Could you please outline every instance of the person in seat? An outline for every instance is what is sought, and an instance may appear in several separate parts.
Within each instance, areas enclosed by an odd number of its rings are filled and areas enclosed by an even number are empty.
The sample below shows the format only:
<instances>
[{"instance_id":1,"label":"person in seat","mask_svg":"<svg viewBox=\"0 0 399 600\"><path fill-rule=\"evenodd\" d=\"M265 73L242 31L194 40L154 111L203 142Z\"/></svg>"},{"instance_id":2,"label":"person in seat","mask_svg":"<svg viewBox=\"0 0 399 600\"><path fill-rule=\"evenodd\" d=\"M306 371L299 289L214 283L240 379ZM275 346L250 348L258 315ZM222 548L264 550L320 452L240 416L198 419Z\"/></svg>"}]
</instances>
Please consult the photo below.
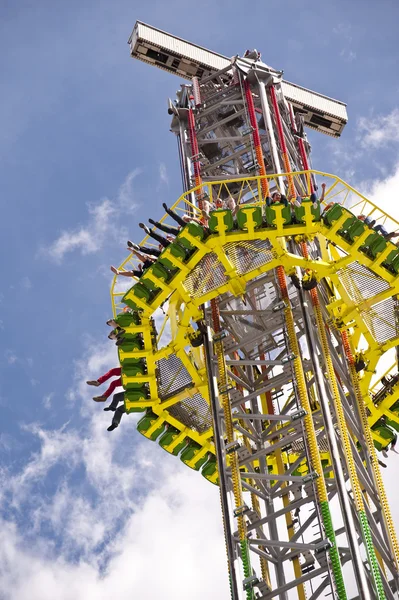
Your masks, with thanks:
<instances>
[{"instance_id":1,"label":"person in seat","mask_svg":"<svg viewBox=\"0 0 399 600\"><path fill-rule=\"evenodd\" d=\"M111 271L117 276L134 277L140 278L146 269L150 267L157 260L157 256L143 254L131 248L127 248L143 263L139 263L138 268L136 269L125 271L119 270L113 266L110 267Z\"/></svg>"},{"instance_id":2,"label":"person in seat","mask_svg":"<svg viewBox=\"0 0 399 600\"><path fill-rule=\"evenodd\" d=\"M219 210L227 208L225 202L219 197L215 199L211 206L211 210Z\"/></svg>"},{"instance_id":3,"label":"person in seat","mask_svg":"<svg viewBox=\"0 0 399 600\"><path fill-rule=\"evenodd\" d=\"M238 204L232 196L230 196L225 200L226 208L232 212L233 216L235 216L236 215L239 208L239 206Z\"/></svg>"},{"instance_id":4,"label":"person in seat","mask_svg":"<svg viewBox=\"0 0 399 600\"><path fill-rule=\"evenodd\" d=\"M277 191L273 193L271 197L268 196L266 199L266 205L268 206L272 206L273 204L280 203L284 204L284 206L288 206L289 204L288 200L285 195L280 194L280 193L281 192Z\"/></svg>"},{"instance_id":5,"label":"person in seat","mask_svg":"<svg viewBox=\"0 0 399 600\"><path fill-rule=\"evenodd\" d=\"M316 209L318 208L319 204L323 202L325 198L325 194L326 184L322 182L321 186L322 190L321 196L318 200L317 195L314 191L310 194L309 199L313 204L313 208ZM304 198L298 195L294 201L294 205L298 207L301 206L302 202ZM307 196L304 197L307 198Z\"/></svg>"},{"instance_id":6,"label":"person in seat","mask_svg":"<svg viewBox=\"0 0 399 600\"><path fill-rule=\"evenodd\" d=\"M399 237L399 232L391 232L390 234L382 224L376 224L376 220L369 216L368 216L362 214L358 216L358 219L364 222L371 229L383 236L386 240L390 240Z\"/></svg>"},{"instance_id":7,"label":"person in seat","mask_svg":"<svg viewBox=\"0 0 399 600\"><path fill-rule=\"evenodd\" d=\"M134 243L128 239L127 244L128 250L130 251L134 250L134 251L149 255L156 257L159 257L164 249L164 247L160 244L159 243L158 247L159 248L142 246Z\"/></svg>"}]
</instances>

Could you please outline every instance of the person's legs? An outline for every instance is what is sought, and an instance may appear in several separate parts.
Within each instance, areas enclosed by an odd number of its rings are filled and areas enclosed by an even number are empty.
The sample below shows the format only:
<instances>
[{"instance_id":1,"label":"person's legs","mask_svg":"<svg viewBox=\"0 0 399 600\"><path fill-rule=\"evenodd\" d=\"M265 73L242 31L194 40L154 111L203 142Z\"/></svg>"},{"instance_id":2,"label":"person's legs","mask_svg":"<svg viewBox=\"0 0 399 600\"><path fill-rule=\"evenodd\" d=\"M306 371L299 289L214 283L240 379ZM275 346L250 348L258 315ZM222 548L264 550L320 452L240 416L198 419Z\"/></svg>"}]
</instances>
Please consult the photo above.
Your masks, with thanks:
<instances>
[{"instance_id":1,"label":"person's legs","mask_svg":"<svg viewBox=\"0 0 399 600\"><path fill-rule=\"evenodd\" d=\"M156 240L165 248L166 248L172 243L162 236L151 230L145 225L143 223L139 223L139 226L145 231L147 235L151 236L152 238Z\"/></svg>"},{"instance_id":2,"label":"person's legs","mask_svg":"<svg viewBox=\"0 0 399 600\"><path fill-rule=\"evenodd\" d=\"M119 403L124 401L124 396L125 392L121 392L114 394L113 399L110 405L104 408L104 411L116 411L117 408Z\"/></svg>"},{"instance_id":3,"label":"person's legs","mask_svg":"<svg viewBox=\"0 0 399 600\"><path fill-rule=\"evenodd\" d=\"M142 252L144 254L156 256L158 257L161 253L161 251L156 248L150 248L143 246L138 245L131 242L130 241L130 245L128 242L128 246L134 249L134 250Z\"/></svg>"},{"instance_id":4,"label":"person's legs","mask_svg":"<svg viewBox=\"0 0 399 600\"><path fill-rule=\"evenodd\" d=\"M186 223L180 215L176 214L174 211L167 207L168 206L164 203L163 202L163 207L168 215L172 217L180 226L184 227L186 224Z\"/></svg>"},{"instance_id":5,"label":"person's legs","mask_svg":"<svg viewBox=\"0 0 399 600\"><path fill-rule=\"evenodd\" d=\"M97 381L101 384L103 383L112 377L120 377L121 373L121 367L117 367L112 369L103 375L98 378Z\"/></svg>"},{"instance_id":6,"label":"person's legs","mask_svg":"<svg viewBox=\"0 0 399 600\"><path fill-rule=\"evenodd\" d=\"M111 431L118 427L120 423L121 419L126 410L124 405L118 407L113 417L111 425L106 430Z\"/></svg>"},{"instance_id":7,"label":"person's legs","mask_svg":"<svg viewBox=\"0 0 399 600\"><path fill-rule=\"evenodd\" d=\"M113 380L106 391L102 394L102 397L107 398L114 392L115 388L122 386L122 379L120 378Z\"/></svg>"},{"instance_id":8,"label":"person's legs","mask_svg":"<svg viewBox=\"0 0 399 600\"><path fill-rule=\"evenodd\" d=\"M379 233L384 236L387 236L388 234L388 233L384 226L380 224L378 224L374 226L374 231L375 231Z\"/></svg>"},{"instance_id":9,"label":"person's legs","mask_svg":"<svg viewBox=\"0 0 399 600\"><path fill-rule=\"evenodd\" d=\"M149 222L154 225L160 230L168 234L172 235L176 235L180 232L179 228L165 224L166 223L157 222L149 218Z\"/></svg>"},{"instance_id":10,"label":"person's legs","mask_svg":"<svg viewBox=\"0 0 399 600\"><path fill-rule=\"evenodd\" d=\"M160 243L164 248L167 248L170 244L171 242L162 236L158 234L157 234L153 231L151 229L149 235L154 239Z\"/></svg>"},{"instance_id":11,"label":"person's legs","mask_svg":"<svg viewBox=\"0 0 399 600\"><path fill-rule=\"evenodd\" d=\"M96 396L92 399L96 402L105 402L110 395L114 392L115 388L123 386L122 385L122 381L121 376L120 378L113 380L108 388L101 396Z\"/></svg>"}]
</instances>

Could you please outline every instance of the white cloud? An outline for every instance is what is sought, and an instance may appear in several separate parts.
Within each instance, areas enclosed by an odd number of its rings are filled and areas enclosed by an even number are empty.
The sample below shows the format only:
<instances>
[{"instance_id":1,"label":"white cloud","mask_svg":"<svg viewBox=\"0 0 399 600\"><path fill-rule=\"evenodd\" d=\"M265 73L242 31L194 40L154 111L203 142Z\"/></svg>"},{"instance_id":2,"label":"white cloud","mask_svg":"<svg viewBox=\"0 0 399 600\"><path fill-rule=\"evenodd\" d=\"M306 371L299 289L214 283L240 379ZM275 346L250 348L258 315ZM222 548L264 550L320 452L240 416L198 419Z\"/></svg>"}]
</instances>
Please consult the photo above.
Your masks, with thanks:
<instances>
[{"instance_id":1,"label":"white cloud","mask_svg":"<svg viewBox=\"0 0 399 600\"><path fill-rule=\"evenodd\" d=\"M52 401L54 397L54 392L51 392L43 397L42 403L45 409L50 409L52 405Z\"/></svg>"},{"instance_id":2,"label":"white cloud","mask_svg":"<svg viewBox=\"0 0 399 600\"><path fill-rule=\"evenodd\" d=\"M97 350L88 352L76 364L76 375L74 379L75 401L80 403L83 426L78 430L68 423L58 430L46 430L37 423L25 427L26 435L34 435L41 447L29 457L20 471L0 471L0 488L9 505L19 517L16 523L9 517L2 520L2 543L0 549L0 585L2 600L53 600L105 600L111 597L128 600L134 596L148 600L161 596L166 600L185 600L188 593L191 600L228 596L228 584L217 488L137 432L135 426L138 416L132 415L125 416L120 427L113 434L106 431L110 416L89 400L91 391L84 380L95 377L115 364L115 346L92 344ZM49 479L53 493L44 492L44 485ZM75 472L84 470L85 477L76 479ZM26 520L21 528L17 524L23 514Z\"/></svg>"},{"instance_id":3,"label":"white cloud","mask_svg":"<svg viewBox=\"0 0 399 600\"><path fill-rule=\"evenodd\" d=\"M361 144L365 148L370 148L374 149L383 147L391 143L399 142L399 109L395 108L387 115L381 115L366 117L361 117L358 121L358 138Z\"/></svg>"},{"instance_id":4,"label":"white cloud","mask_svg":"<svg viewBox=\"0 0 399 600\"><path fill-rule=\"evenodd\" d=\"M178 469L165 478L161 467L159 488L147 496L142 504L133 514L129 514L129 505L125 506L126 512L120 533L110 545L111 558L104 568L92 558L76 561L65 559L65 552L57 555L53 548L48 549L45 544L39 542L26 544L16 526L8 522L2 522L2 542L0 550L0 582L4 600L51 600L55 598L59 600L105 600L111 597L126 600L136 597L146 600L161 597L167 600L199 600L203 598L228 597L228 586L223 539L221 533L217 489L203 480L200 475L182 467L181 474ZM94 525L90 517L90 506L75 501L73 508L81 511L75 530L75 536L86 536L88 527ZM71 499L60 496L57 500L60 520L68 516ZM98 534L98 526L92 531L95 538ZM113 509L111 504L108 509L111 513Z\"/></svg>"},{"instance_id":5,"label":"white cloud","mask_svg":"<svg viewBox=\"0 0 399 600\"><path fill-rule=\"evenodd\" d=\"M161 183L168 185L169 184L169 180L167 172L166 166L162 161L159 166L159 175Z\"/></svg>"},{"instance_id":6,"label":"white cloud","mask_svg":"<svg viewBox=\"0 0 399 600\"><path fill-rule=\"evenodd\" d=\"M399 209L397 200L397 196L399 187L399 161L393 171L388 177L366 182L359 186L359 190L370 200L380 208L394 218L399 220Z\"/></svg>"},{"instance_id":7,"label":"white cloud","mask_svg":"<svg viewBox=\"0 0 399 600\"><path fill-rule=\"evenodd\" d=\"M133 180L141 171L137 169L130 172L120 187L116 196L113 200L106 198L102 199L98 204L88 204L88 210L89 216L87 224L76 228L72 230L62 231L59 237L47 247L41 248L40 254L60 264L67 253L78 250L83 255L94 253L100 250L108 239L117 237L123 227L120 223L121 217L134 211L136 206L133 200Z\"/></svg>"},{"instance_id":8,"label":"white cloud","mask_svg":"<svg viewBox=\"0 0 399 600\"><path fill-rule=\"evenodd\" d=\"M5 351L5 357L8 364L11 365L15 364L18 360L18 358L16 354L11 350L9 349Z\"/></svg>"}]
</instances>

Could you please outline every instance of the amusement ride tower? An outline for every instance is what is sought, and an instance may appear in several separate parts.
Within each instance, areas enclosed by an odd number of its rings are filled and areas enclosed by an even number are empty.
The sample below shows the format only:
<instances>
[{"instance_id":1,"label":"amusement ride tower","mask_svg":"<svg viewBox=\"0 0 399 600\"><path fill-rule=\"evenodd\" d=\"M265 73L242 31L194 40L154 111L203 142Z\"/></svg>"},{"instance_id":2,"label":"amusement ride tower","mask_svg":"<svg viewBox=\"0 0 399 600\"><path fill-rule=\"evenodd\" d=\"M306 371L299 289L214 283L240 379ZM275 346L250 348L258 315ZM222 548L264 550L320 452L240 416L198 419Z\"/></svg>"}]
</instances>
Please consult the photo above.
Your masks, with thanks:
<instances>
[{"instance_id":1,"label":"amusement ride tower","mask_svg":"<svg viewBox=\"0 0 399 600\"><path fill-rule=\"evenodd\" d=\"M399 224L340 178L313 170L305 127L338 138L347 121L345 104L283 80L282 73L265 64L256 50L229 59L137 21L129 41L132 56L189 80L180 87L175 101L168 100L172 131L176 136L184 191L172 209L187 221L159 253L157 241L147 236L142 244L154 249L155 261L129 289L122 289L115 278L112 288L114 317L123 330L119 348L126 412L143 412L136 429L219 487L232 600L263 598L313 600L332 596L341 599L398 599L399 548L380 470L386 450L394 444L399 426L399 376L395 356L377 383L371 381L380 358L399 345L397 298L399 291L399 248L389 239ZM163 227L177 224L168 213L151 232L165 236ZM157 332L154 316L161 306L165 316ZM130 255L119 268L130 268L138 262Z\"/></svg>"}]
</instances>

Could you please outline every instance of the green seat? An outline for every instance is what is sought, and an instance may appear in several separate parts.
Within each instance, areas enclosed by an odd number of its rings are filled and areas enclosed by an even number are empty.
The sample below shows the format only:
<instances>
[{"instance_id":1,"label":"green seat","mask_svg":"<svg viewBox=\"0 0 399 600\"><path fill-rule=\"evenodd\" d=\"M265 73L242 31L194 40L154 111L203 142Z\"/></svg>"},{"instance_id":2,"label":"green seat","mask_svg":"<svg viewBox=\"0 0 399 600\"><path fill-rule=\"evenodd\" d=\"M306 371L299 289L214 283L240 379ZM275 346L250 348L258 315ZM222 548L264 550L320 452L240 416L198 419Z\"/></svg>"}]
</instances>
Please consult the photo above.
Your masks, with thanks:
<instances>
[{"instance_id":1,"label":"green seat","mask_svg":"<svg viewBox=\"0 0 399 600\"><path fill-rule=\"evenodd\" d=\"M385 440L383 444L378 440L374 440L374 445L378 451L380 451L387 447L394 438L394 433L387 425L383 423L379 420L375 425L373 425L371 429L382 438Z\"/></svg>"},{"instance_id":2,"label":"green seat","mask_svg":"<svg viewBox=\"0 0 399 600\"><path fill-rule=\"evenodd\" d=\"M312 202L311 212L314 218L313 220L316 221L320 221L321 217L321 206L319 201L317 201L317 207L315 208Z\"/></svg>"},{"instance_id":3,"label":"green seat","mask_svg":"<svg viewBox=\"0 0 399 600\"><path fill-rule=\"evenodd\" d=\"M234 225L234 221L233 216L231 211L226 209L218 209L210 212L210 217L208 223L209 230L213 233L223 233L228 232L232 230Z\"/></svg>"},{"instance_id":4,"label":"green seat","mask_svg":"<svg viewBox=\"0 0 399 600\"><path fill-rule=\"evenodd\" d=\"M184 249L176 242L174 242L170 244L169 248L172 255L184 261L186 258L186 253Z\"/></svg>"},{"instance_id":5,"label":"green seat","mask_svg":"<svg viewBox=\"0 0 399 600\"><path fill-rule=\"evenodd\" d=\"M185 232L186 232L202 241L204 235L204 231L202 226L194 222L190 222L182 229L176 238L179 244L187 250L194 252L197 248L191 241L184 237Z\"/></svg>"},{"instance_id":6,"label":"green seat","mask_svg":"<svg viewBox=\"0 0 399 600\"><path fill-rule=\"evenodd\" d=\"M196 238L200 241L204 240L205 232L203 226L191 220L180 232L176 239L179 243L183 247L191 252L198 250L197 246L183 236L185 233L189 233L192 237Z\"/></svg>"},{"instance_id":7,"label":"green seat","mask_svg":"<svg viewBox=\"0 0 399 600\"><path fill-rule=\"evenodd\" d=\"M201 224L197 223L194 221L190 221L186 226L187 231L194 237L196 237L201 240L203 240L205 236L205 232L204 228Z\"/></svg>"},{"instance_id":8,"label":"green seat","mask_svg":"<svg viewBox=\"0 0 399 600\"><path fill-rule=\"evenodd\" d=\"M244 230L248 230L248 224L251 229L261 227L262 223L262 211L260 206L243 205L238 211L237 214L237 222L239 229Z\"/></svg>"},{"instance_id":9,"label":"green seat","mask_svg":"<svg viewBox=\"0 0 399 600\"><path fill-rule=\"evenodd\" d=\"M169 452L169 450L167 448L176 438L180 433L178 429L169 424L165 432L159 439L159 445L164 449ZM170 453L177 456L182 449L186 446L186 439L184 439L178 444L176 445Z\"/></svg>"},{"instance_id":10,"label":"green seat","mask_svg":"<svg viewBox=\"0 0 399 600\"><path fill-rule=\"evenodd\" d=\"M186 464L191 460L199 453L202 448L201 445L194 441L195 440L190 440L185 448L181 453L180 460ZM203 464L207 461L207 456L205 455L193 466L194 470L199 470Z\"/></svg>"},{"instance_id":11,"label":"green seat","mask_svg":"<svg viewBox=\"0 0 399 600\"><path fill-rule=\"evenodd\" d=\"M394 273L399 273L399 254L398 252L392 261L390 266Z\"/></svg>"},{"instance_id":12,"label":"green seat","mask_svg":"<svg viewBox=\"0 0 399 600\"><path fill-rule=\"evenodd\" d=\"M141 321L139 313L135 311L136 312L122 312L117 315L114 319L118 326L122 328L128 327L132 325L140 325Z\"/></svg>"},{"instance_id":13,"label":"green seat","mask_svg":"<svg viewBox=\"0 0 399 600\"><path fill-rule=\"evenodd\" d=\"M354 216L351 216L345 221L342 227L337 233L349 242L354 242L355 238L360 236L364 232L367 227L365 223Z\"/></svg>"},{"instance_id":14,"label":"green seat","mask_svg":"<svg viewBox=\"0 0 399 600\"><path fill-rule=\"evenodd\" d=\"M128 358L123 361L122 369L123 367L124 373L129 367L133 367L135 366L145 359L141 358Z\"/></svg>"},{"instance_id":15,"label":"green seat","mask_svg":"<svg viewBox=\"0 0 399 600\"><path fill-rule=\"evenodd\" d=\"M342 214L343 210L342 206L339 204L335 204L329 208L324 214L323 217L323 221L326 226L330 227L332 226L333 222L338 220Z\"/></svg>"},{"instance_id":16,"label":"green seat","mask_svg":"<svg viewBox=\"0 0 399 600\"><path fill-rule=\"evenodd\" d=\"M360 249L362 251L369 256L374 258L387 247L387 242L384 237L377 232L374 232L367 237L364 244Z\"/></svg>"},{"instance_id":17,"label":"green seat","mask_svg":"<svg viewBox=\"0 0 399 600\"><path fill-rule=\"evenodd\" d=\"M148 303L150 302L152 297L151 290L148 289L143 283L139 282L135 284L131 290L134 296Z\"/></svg>"},{"instance_id":18,"label":"green seat","mask_svg":"<svg viewBox=\"0 0 399 600\"><path fill-rule=\"evenodd\" d=\"M388 418L390 417L386 417L386 423L396 431L399 432L399 423L391 419ZM397 416L399 416L398 414Z\"/></svg>"},{"instance_id":19,"label":"green seat","mask_svg":"<svg viewBox=\"0 0 399 600\"><path fill-rule=\"evenodd\" d=\"M286 206L282 203L275 203L270 206L266 206L266 220L268 226L276 226L276 216L277 218L276 209L277 206L282 206L282 212L283 224L290 224L292 219L291 213L291 209L290 205Z\"/></svg>"},{"instance_id":20,"label":"green seat","mask_svg":"<svg viewBox=\"0 0 399 600\"><path fill-rule=\"evenodd\" d=\"M151 291L146 287L142 284L138 282L131 288L125 294L122 299L123 303L133 309L138 309L137 305L134 301L134 296L149 303L151 296Z\"/></svg>"},{"instance_id":21,"label":"green seat","mask_svg":"<svg viewBox=\"0 0 399 600\"><path fill-rule=\"evenodd\" d=\"M147 368L146 361L143 357L138 359L129 359L123 362L122 367L123 372L126 376L130 377L134 377L138 376L143 375L147 372Z\"/></svg>"},{"instance_id":22,"label":"green seat","mask_svg":"<svg viewBox=\"0 0 399 600\"><path fill-rule=\"evenodd\" d=\"M160 289L155 282L154 282L147 276L151 274L160 279L166 282L170 277L169 273L165 267L158 263L154 263L151 267L148 268L140 279L140 283L144 284L149 290L154 291Z\"/></svg>"},{"instance_id":23,"label":"green seat","mask_svg":"<svg viewBox=\"0 0 399 600\"><path fill-rule=\"evenodd\" d=\"M175 242L169 245L160 255L157 262L165 266L169 269L176 270L177 267L169 260L168 255L170 252L174 256L178 258L183 262L184 262L186 258L186 254L185 249Z\"/></svg>"},{"instance_id":24,"label":"green seat","mask_svg":"<svg viewBox=\"0 0 399 600\"><path fill-rule=\"evenodd\" d=\"M394 248L389 254L383 264L383 266L387 268L390 271L394 273L398 273L399 271L399 249L395 248L393 244L390 245Z\"/></svg>"},{"instance_id":25,"label":"green seat","mask_svg":"<svg viewBox=\"0 0 399 600\"><path fill-rule=\"evenodd\" d=\"M122 298L122 302L131 309L135 311L136 312L138 311L140 307L136 304L132 298L132 296L131 292L133 288L130 288Z\"/></svg>"},{"instance_id":26,"label":"green seat","mask_svg":"<svg viewBox=\"0 0 399 600\"><path fill-rule=\"evenodd\" d=\"M201 473L205 478L209 480L217 471L217 463L216 458L215 456L211 454L206 462L203 467ZM218 483L218 477L215 482L216 486Z\"/></svg>"},{"instance_id":27,"label":"green seat","mask_svg":"<svg viewBox=\"0 0 399 600\"><path fill-rule=\"evenodd\" d=\"M320 204L321 203L317 202L317 207L314 209L313 202L304 199L299 207L294 205L294 210L295 218L298 223L305 223L305 205L311 203L311 213L313 217L313 221L319 221L321 213Z\"/></svg>"},{"instance_id":28,"label":"green seat","mask_svg":"<svg viewBox=\"0 0 399 600\"><path fill-rule=\"evenodd\" d=\"M123 343L119 344L118 348L123 350L125 352L132 352L136 350L142 350L144 347L142 336L139 334L132 335L128 334L124 334L123 339Z\"/></svg>"},{"instance_id":29,"label":"green seat","mask_svg":"<svg viewBox=\"0 0 399 600\"><path fill-rule=\"evenodd\" d=\"M130 405L127 408L126 403L127 402L135 404L139 404L142 401L148 399L148 391L146 387L141 384L141 388L132 389L125 391L125 405L127 413L142 412L147 409L140 408Z\"/></svg>"},{"instance_id":30,"label":"green seat","mask_svg":"<svg viewBox=\"0 0 399 600\"><path fill-rule=\"evenodd\" d=\"M147 435L147 432L150 428L155 422L159 417L149 409L147 409L146 414L138 421L137 426L137 430L143 435L154 441L163 433L166 426L165 422L162 422L158 428L153 432L149 435Z\"/></svg>"},{"instance_id":31,"label":"green seat","mask_svg":"<svg viewBox=\"0 0 399 600\"><path fill-rule=\"evenodd\" d=\"M391 427L396 431L399 432L399 423L389 418L389 416L386 416L385 419L386 424ZM399 416L399 400L398 400L389 408L390 412L394 413L398 418Z\"/></svg>"}]
</instances>

